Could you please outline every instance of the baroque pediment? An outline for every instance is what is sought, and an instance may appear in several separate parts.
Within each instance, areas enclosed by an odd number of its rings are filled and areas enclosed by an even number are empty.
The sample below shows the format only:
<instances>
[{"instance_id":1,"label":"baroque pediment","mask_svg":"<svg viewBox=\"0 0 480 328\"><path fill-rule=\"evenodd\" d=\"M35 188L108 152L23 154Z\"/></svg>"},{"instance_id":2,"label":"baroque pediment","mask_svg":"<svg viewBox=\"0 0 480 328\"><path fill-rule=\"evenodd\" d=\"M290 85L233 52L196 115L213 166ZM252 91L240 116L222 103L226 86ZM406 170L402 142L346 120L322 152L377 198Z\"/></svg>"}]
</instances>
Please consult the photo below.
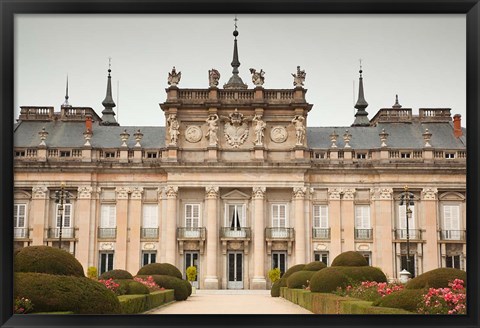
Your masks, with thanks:
<instances>
[{"instance_id":1,"label":"baroque pediment","mask_svg":"<svg viewBox=\"0 0 480 328\"><path fill-rule=\"evenodd\" d=\"M250 199L251 197L251 195L246 194L236 189L231 191L226 194L221 196L222 199L238 200L239 199Z\"/></svg>"}]
</instances>

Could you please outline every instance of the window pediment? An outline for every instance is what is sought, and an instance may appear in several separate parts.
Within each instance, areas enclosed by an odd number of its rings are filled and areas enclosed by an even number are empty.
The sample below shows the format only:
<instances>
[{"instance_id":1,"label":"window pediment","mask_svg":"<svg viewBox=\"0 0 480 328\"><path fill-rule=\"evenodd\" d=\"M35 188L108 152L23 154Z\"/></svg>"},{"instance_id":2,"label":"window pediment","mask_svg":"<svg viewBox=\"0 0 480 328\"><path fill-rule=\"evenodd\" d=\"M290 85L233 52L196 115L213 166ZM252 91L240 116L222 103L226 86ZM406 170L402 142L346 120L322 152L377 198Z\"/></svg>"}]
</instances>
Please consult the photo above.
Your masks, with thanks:
<instances>
[{"instance_id":1,"label":"window pediment","mask_svg":"<svg viewBox=\"0 0 480 328\"><path fill-rule=\"evenodd\" d=\"M447 193L443 193L439 196L439 200L444 201L463 201L465 200L465 196L460 193L456 192L445 192Z\"/></svg>"},{"instance_id":2,"label":"window pediment","mask_svg":"<svg viewBox=\"0 0 480 328\"><path fill-rule=\"evenodd\" d=\"M251 196L240 191L236 189L235 189L220 197L223 199L228 200L246 200L251 198Z\"/></svg>"}]
</instances>

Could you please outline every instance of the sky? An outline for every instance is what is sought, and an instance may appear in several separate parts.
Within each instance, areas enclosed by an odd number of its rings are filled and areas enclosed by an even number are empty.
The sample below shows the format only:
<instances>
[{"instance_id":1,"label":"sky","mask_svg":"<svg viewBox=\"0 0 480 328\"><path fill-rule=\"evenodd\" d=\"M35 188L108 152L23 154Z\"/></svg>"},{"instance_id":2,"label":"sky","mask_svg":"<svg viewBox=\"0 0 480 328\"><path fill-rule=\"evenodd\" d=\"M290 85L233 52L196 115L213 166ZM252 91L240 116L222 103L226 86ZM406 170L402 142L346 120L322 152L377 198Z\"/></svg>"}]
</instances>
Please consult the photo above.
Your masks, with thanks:
<instances>
[{"instance_id":1,"label":"sky","mask_svg":"<svg viewBox=\"0 0 480 328\"><path fill-rule=\"evenodd\" d=\"M306 73L305 87L307 101L314 105L309 114L309 126L350 126L354 120L354 104L358 95L359 60L362 60L364 90L370 119L381 108L392 107L396 93L403 108L413 108L413 115L418 114L418 108L452 108L452 114L462 114L462 126L466 126L466 17L462 14L434 15L407 14L369 15L335 15L315 14L307 15L239 14L238 23L239 76L253 89L249 68L266 71L264 89L293 89L293 74L298 64ZM158 105L166 100L167 77L173 66L182 73L179 88L208 88L208 70L215 68L221 73L219 88L232 76L234 14L210 15L188 14L176 15L109 15L99 14L39 15L21 14L15 16L15 74L14 117L18 118L20 106L54 106L57 112L64 101L67 74L69 82L69 101L72 106L91 107L101 116L106 89L108 64L111 56L113 97L118 106L114 110L121 126L163 126L166 118Z\"/></svg>"}]
</instances>

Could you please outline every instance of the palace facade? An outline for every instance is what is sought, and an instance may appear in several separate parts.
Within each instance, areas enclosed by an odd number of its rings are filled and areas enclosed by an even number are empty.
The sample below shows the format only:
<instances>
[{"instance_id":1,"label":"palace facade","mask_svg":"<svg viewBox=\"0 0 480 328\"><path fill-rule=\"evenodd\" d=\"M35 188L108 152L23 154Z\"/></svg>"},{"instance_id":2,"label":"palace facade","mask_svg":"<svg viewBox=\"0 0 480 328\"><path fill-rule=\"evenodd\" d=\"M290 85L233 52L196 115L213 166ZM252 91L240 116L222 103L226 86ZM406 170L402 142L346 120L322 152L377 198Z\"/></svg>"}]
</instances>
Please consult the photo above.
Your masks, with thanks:
<instances>
[{"instance_id":1,"label":"palace facade","mask_svg":"<svg viewBox=\"0 0 480 328\"><path fill-rule=\"evenodd\" d=\"M268 271L276 266L284 271L293 265L318 260L328 264L341 252L356 250L363 254L372 266L380 267L391 279L398 278L400 271L407 268L414 275L440 267L466 268L466 130L462 128L460 115L451 116L450 108L420 108L415 115L411 108L402 108L397 99L391 108L382 108L368 120L361 70L356 114L351 125L340 127L316 127L307 120L313 105L308 103L303 85L305 74L298 66L291 89L264 89L264 73L251 70L254 87L249 89L238 74L239 62L235 30L233 75L222 88L218 87L220 74L212 68L207 89L183 89L179 87L181 74L174 69L170 73L166 99L160 106L165 115L166 127L119 126L115 119L109 68L106 94L101 118L92 108L71 106L66 98L58 113L53 107L23 106L15 129L14 142L15 188L14 227L15 248L33 245L60 246L71 252L85 268L96 266L100 273L113 269L125 269L134 274L146 263L169 262L184 270L191 265L198 266L197 287L208 289L264 289L269 287ZM63 183L70 202L56 202Z\"/></svg>"}]
</instances>

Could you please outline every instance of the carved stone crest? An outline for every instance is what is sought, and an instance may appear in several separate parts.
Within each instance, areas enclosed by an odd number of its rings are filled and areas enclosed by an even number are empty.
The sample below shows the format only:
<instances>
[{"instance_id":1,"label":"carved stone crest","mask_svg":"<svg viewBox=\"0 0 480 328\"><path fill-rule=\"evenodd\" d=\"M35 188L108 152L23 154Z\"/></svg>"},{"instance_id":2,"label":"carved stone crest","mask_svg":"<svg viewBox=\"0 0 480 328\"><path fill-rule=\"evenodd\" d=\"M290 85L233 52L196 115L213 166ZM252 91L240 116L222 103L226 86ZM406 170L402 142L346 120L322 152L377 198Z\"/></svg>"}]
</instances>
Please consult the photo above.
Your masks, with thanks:
<instances>
[{"instance_id":1,"label":"carved stone crest","mask_svg":"<svg viewBox=\"0 0 480 328\"><path fill-rule=\"evenodd\" d=\"M115 243L110 242L106 242L104 243L100 243L100 247L98 247L102 250L114 250L115 246Z\"/></svg>"},{"instance_id":2,"label":"carved stone crest","mask_svg":"<svg viewBox=\"0 0 480 328\"><path fill-rule=\"evenodd\" d=\"M180 82L181 76L181 72L178 72L177 74L175 67L173 67L172 71L169 73L168 78L168 85L175 86Z\"/></svg>"},{"instance_id":3,"label":"carved stone crest","mask_svg":"<svg viewBox=\"0 0 480 328\"><path fill-rule=\"evenodd\" d=\"M271 140L276 143L282 143L286 141L287 140L288 134L286 128L282 126L275 126L271 128L270 136Z\"/></svg>"},{"instance_id":4,"label":"carved stone crest","mask_svg":"<svg viewBox=\"0 0 480 328\"><path fill-rule=\"evenodd\" d=\"M301 70L299 65L298 67L297 65L297 72L296 74L292 73L293 78L294 76L294 81L293 83L295 87L300 87L304 85L304 83L306 75L305 70Z\"/></svg>"},{"instance_id":5,"label":"carved stone crest","mask_svg":"<svg viewBox=\"0 0 480 328\"><path fill-rule=\"evenodd\" d=\"M247 122L244 122L243 114L239 112L236 108L235 111L229 115L230 122L225 123L224 133L228 143L235 148L237 148L244 143L248 136L249 130Z\"/></svg>"},{"instance_id":6,"label":"carved stone crest","mask_svg":"<svg viewBox=\"0 0 480 328\"><path fill-rule=\"evenodd\" d=\"M188 126L185 132L185 136L187 141L191 143L195 143L200 141L203 135L201 128L197 126L195 126L191 125L193 126Z\"/></svg>"},{"instance_id":7,"label":"carved stone crest","mask_svg":"<svg viewBox=\"0 0 480 328\"><path fill-rule=\"evenodd\" d=\"M80 186L82 187L78 187L78 198L81 199L90 199L93 189L91 186Z\"/></svg>"}]
</instances>

